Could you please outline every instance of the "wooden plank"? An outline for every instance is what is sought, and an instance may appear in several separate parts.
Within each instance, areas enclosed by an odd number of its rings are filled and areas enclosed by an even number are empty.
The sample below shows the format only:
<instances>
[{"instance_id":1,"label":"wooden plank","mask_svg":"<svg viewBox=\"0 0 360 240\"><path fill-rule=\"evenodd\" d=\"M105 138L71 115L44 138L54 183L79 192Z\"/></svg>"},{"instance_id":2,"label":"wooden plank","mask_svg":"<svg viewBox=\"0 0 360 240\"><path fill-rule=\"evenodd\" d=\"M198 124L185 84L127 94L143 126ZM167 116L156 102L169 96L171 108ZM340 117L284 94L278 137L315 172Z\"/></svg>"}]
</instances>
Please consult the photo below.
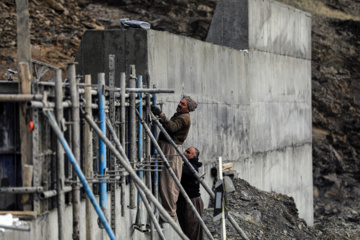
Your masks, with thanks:
<instances>
[{"instance_id":1,"label":"wooden plank","mask_svg":"<svg viewBox=\"0 0 360 240\"><path fill-rule=\"evenodd\" d=\"M17 20L17 47L18 51L17 55L18 59L18 63L23 62L27 62L30 67L31 61L31 51L30 34L29 13L29 7L28 0L16 0Z\"/></svg>"},{"instance_id":2,"label":"wooden plank","mask_svg":"<svg viewBox=\"0 0 360 240\"><path fill-rule=\"evenodd\" d=\"M222 164L222 170L223 172L228 171L232 171L233 169L233 163L232 162L230 163L226 163Z\"/></svg>"},{"instance_id":3,"label":"wooden plank","mask_svg":"<svg viewBox=\"0 0 360 240\"><path fill-rule=\"evenodd\" d=\"M12 214L14 218L15 217L22 219L35 219L37 215L36 212L32 211L0 211L0 215L11 214Z\"/></svg>"},{"instance_id":4,"label":"wooden plank","mask_svg":"<svg viewBox=\"0 0 360 240\"><path fill-rule=\"evenodd\" d=\"M22 167L22 173L23 187L28 187L32 186L33 168L33 166L32 165L24 164ZM22 195L22 199L21 201L23 204L28 202L30 195L28 194L24 194Z\"/></svg>"},{"instance_id":5,"label":"wooden plank","mask_svg":"<svg viewBox=\"0 0 360 240\"><path fill-rule=\"evenodd\" d=\"M19 123L20 135L21 157L21 163L23 172L23 186L30 186L28 181L29 177L32 179L32 176L24 177L24 176L29 174L28 169L25 165L32 165L32 138L31 133L28 128L28 124L30 123L31 119L30 109L26 105L26 103L19 103ZM31 94L31 76L28 62L19 62L19 94ZM32 206L28 204L29 196L24 194L22 198L22 202L24 205L24 210L28 210L32 209ZM30 184L31 187L31 181Z\"/></svg>"}]
</instances>

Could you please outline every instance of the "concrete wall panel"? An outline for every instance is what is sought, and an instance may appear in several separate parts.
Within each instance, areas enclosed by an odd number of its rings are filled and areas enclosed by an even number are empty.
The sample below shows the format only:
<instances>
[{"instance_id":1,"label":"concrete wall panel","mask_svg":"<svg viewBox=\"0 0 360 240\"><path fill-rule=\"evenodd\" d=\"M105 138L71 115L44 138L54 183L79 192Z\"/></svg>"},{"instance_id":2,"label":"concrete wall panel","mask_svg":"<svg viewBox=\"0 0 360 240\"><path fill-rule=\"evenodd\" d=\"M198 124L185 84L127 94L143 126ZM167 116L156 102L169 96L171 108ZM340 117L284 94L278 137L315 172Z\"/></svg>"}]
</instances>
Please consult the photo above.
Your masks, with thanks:
<instances>
[{"instance_id":1,"label":"concrete wall panel","mask_svg":"<svg viewBox=\"0 0 360 240\"><path fill-rule=\"evenodd\" d=\"M249 2L249 40L249 48L258 50L307 59L311 59L311 16L310 14L289 6L274 1L266 0L253 0Z\"/></svg>"},{"instance_id":2,"label":"concrete wall panel","mask_svg":"<svg viewBox=\"0 0 360 240\"><path fill-rule=\"evenodd\" d=\"M196 40L177 36L163 32L154 35L153 41L157 42L161 39L170 39L167 43L170 47L162 46L171 50L176 45L183 50L180 60L173 60L169 57L167 74L170 84L173 79L177 79L175 86L176 94L172 95L158 95L159 99L167 103L164 108L164 113L172 115L175 111L175 107L181 94L190 94L199 104L198 110L191 113L192 119L192 126L187 140L184 144L184 149L190 146L197 146L201 152L201 160L210 167L216 161L216 156L222 156L225 162L241 163L244 172L248 172L245 179L255 185L267 190L275 190L283 193L296 195L297 191L309 190L303 177L311 178L311 149L299 147L299 151L303 154L287 154L288 149L300 146L311 145L311 83L310 60L258 51L238 51L226 47L203 43ZM156 63L150 63L149 72L153 79L161 79L161 84L172 87L163 82L163 77L157 77L159 68L155 67ZM294 170L290 171L292 167L297 166L295 161L305 161L301 177L297 178ZM310 216L313 209L299 206L301 216ZM206 75L202 85L191 82L195 73L200 75L194 77L203 79L202 74ZM149 45L149 55L156 54L151 52L158 50L153 45ZM313 219L308 217L307 221L311 224ZM196 66L198 68L196 72L192 69ZM306 155L307 150L310 154Z\"/></svg>"},{"instance_id":3,"label":"concrete wall panel","mask_svg":"<svg viewBox=\"0 0 360 240\"><path fill-rule=\"evenodd\" d=\"M273 191L287 194L293 197L299 210L299 216L305 219L309 224L313 224L313 216L311 212L313 211L313 204L312 187L313 185L311 168L312 170L312 164L310 160L312 147L311 144L304 144L304 145L288 147L280 150L266 152L254 154L249 158L235 163L234 168L239 172L239 177L251 182L251 184L260 189L267 191ZM309 211L304 211L305 208Z\"/></svg>"},{"instance_id":4,"label":"concrete wall panel","mask_svg":"<svg viewBox=\"0 0 360 240\"><path fill-rule=\"evenodd\" d=\"M300 58L311 59L311 15L307 13L286 5L270 0L230 0L219 0L213 17L206 41L216 44L226 46L240 50L243 49L251 49L275 53Z\"/></svg>"}]
</instances>

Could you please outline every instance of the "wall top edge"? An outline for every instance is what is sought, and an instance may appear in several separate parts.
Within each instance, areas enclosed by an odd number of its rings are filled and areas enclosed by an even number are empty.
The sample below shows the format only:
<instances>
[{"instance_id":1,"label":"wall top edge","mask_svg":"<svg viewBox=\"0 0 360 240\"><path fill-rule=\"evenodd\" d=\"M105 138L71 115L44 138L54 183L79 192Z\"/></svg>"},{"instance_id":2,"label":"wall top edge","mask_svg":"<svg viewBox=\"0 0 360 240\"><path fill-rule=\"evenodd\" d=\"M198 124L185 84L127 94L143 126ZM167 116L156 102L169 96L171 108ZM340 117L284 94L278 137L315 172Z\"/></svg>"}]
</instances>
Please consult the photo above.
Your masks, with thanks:
<instances>
[{"instance_id":1,"label":"wall top edge","mask_svg":"<svg viewBox=\"0 0 360 240\"><path fill-rule=\"evenodd\" d=\"M294 7L283 3L281 3L277 1L271 0L267 0L270 2L272 2L280 6L281 7L286 8L292 11L296 12L301 13L307 17L312 18L312 17L311 13L308 12Z\"/></svg>"}]
</instances>

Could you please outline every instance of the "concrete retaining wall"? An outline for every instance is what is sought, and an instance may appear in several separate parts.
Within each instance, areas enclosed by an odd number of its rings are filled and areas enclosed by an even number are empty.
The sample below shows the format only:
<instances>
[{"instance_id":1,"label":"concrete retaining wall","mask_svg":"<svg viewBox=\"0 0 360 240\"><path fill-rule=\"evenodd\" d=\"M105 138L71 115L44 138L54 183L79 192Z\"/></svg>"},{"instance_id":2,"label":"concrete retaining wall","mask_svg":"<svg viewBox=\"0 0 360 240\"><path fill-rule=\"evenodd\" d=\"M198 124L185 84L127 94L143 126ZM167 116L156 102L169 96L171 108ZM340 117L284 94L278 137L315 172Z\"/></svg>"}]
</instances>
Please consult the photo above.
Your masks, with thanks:
<instances>
[{"instance_id":1,"label":"concrete retaining wall","mask_svg":"<svg viewBox=\"0 0 360 240\"><path fill-rule=\"evenodd\" d=\"M89 41L97 34L108 40L101 46L113 46L104 48L102 58L106 60L106 55L117 53L123 43L114 41L110 36L115 33L124 35L123 39L139 39L148 44L134 51L130 50L115 58L130 59L117 66L117 77L121 71L127 71L130 64L136 64L137 74L148 75L152 84L156 84L158 88L175 88L175 94L158 94L158 100L165 103L163 110L169 117L173 114L180 99L183 94L190 95L199 102L198 109L192 113L192 127L184 148L194 145L200 149L208 184L212 184L209 174L209 170L216 160L216 156L223 156L224 161L233 162L241 177L263 190L271 190L292 195L295 199L301 215L309 224L313 223L312 195L311 114L311 60L258 50L241 51L231 48L212 44L164 32L131 29L124 31L90 31L85 33L80 52L88 52L96 46ZM88 67L96 62L104 65L101 71L107 71L107 66L102 59L91 59L92 63L79 65L80 74L97 74ZM135 58L131 55L135 51L138 56L146 56L141 58ZM283 184L278 184L283 180L283 176L290 176ZM91 61L79 56L79 62ZM203 196L207 204L209 199L204 192ZM278 160L273 161L267 157L272 156Z\"/></svg>"},{"instance_id":2,"label":"concrete retaining wall","mask_svg":"<svg viewBox=\"0 0 360 240\"><path fill-rule=\"evenodd\" d=\"M240 177L263 190L272 190L291 195L295 198L301 215L311 225L313 221L312 198L311 110L311 60L297 58L255 50L245 51L240 51L162 32L149 31L148 35L149 49L149 73L153 82L162 87L177 89L176 93L172 95L162 95L158 98L166 103L163 111L169 115L173 113L182 94L189 95L195 98L199 104L198 109L191 114L192 128L184 147L197 146L201 152L201 160L211 166L216 160L216 156L222 156L225 161L234 162L236 170L240 172ZM207 179L210 185L212 179Z\"/></svg>"}]
</instances>

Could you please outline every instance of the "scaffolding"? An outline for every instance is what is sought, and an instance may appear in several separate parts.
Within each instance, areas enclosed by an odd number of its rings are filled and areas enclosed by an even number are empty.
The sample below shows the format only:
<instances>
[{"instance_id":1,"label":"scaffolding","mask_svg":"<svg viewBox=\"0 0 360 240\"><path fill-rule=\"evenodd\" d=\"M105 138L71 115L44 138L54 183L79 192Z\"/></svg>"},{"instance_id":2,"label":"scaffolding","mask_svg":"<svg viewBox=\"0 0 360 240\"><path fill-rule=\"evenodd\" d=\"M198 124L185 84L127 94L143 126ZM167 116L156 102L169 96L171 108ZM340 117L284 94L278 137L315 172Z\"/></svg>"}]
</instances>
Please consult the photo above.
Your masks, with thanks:
<instances>
[{"instance_id":1,"label":"scaffolding","mask_svg":"<svg viewBox=\"0 0 360 240\"><path fill-rule=\"evenodd\" d=\"M127 192L130 199L128 208L137 210L133 227L141 232L151 233L151 239L166 239L158 221L159 213L165 218L181 239L188 239L179 226L170 216L158 200L158 172L164 168L168 169L186 200L191 207L209 239L214 239L173 172L168 161L157 143L157 126L162 131L213 199L215 194L204 182L152 113L149 106L157 104L156 94L165 93L174 93L174 89L159 89L151 85L149 77L137 76L135 65L130 65L128 78L123 71L120 75L120 88L115 86L115 55L109 54L109 73L97 73L97 84L92 84L91 75L80 76L76 74L76 63L68 63L67 69L68 77L63 80L62 71L55 66L31 59L30 44L28 2L23 0L17 0L18 32L18 70L19 82L13 82L11 78L6 81L0 81L0 116L3 124L0 130L4 137L0 143L0 175L1 179L0 198L5 196L8 201L0 201L0 210L34 218L44 215L52 211L57 211L58 239L65 240L65 206L72 206L72 239L80 239L80 216L81 200L86 198L86 239L93 239L92 228L95 219L90 208L94 208L98 218L98 227L105 230L110 239L116 239L115 232L119 226L117 222L116 207L120 201L121 209L121 216L125 216L125 199ZM231 221L243 238L247 238L235 221ZM142 217L143 209L144 204L148 215L145 223ZM110 209L110 216L106 215L106 209ZM105 76L108 76L108 85L105 84ZM120 196L115 193L121 187Z\"/></svg>"},{"instance_id":2,"label":"scaffolding","mask_svg":"<svg viewBox=\"0 0 360 240\"><path fill-rule=\"evenodd\" d=\"M109 86L105 86L105 73L98 73L98 84L92 86L90 75L76 76L74 62L68 66L69 78L63 80L61 70L53 68L55 81L41 81L41 76L31 83L31 94L0 94L0 102L6 110L10 104L14 109L19 103L26 104L26 112L29 116L28 120L32 127L28 132L31 136L31 164L22 164L13 174L26 176L24 169L32 169L30 184L23 179L12 186L0 189L1 194L22 194L22 200L15 200L16 208L11 210L25 210L30 208L37 216L56 209L58 213L59 239L62 239L65 224L63 216L65 205L71 204L73 209L73 239L79 239L79 216L80 192L83 188L87 196L86 204L87 214L86 220L87 238L91 239L91 223L94 218L89 210L92 204L99 218L99 227L105 229L111 239L115 239L116 221L115 205L119 198L121 202L121 212L123 217L125 209L124 205L126 182L130 175L130 208L137 208L137 215L134 225L135 229L144 232L151 232L152 239L156 239L158 233L160 239L165 239L157 220L160 212L182 239L187 239L179 227L158 202L158 172L164 168L168 169L186 200L194 212L208 238L214 239L173 172L166 157L161 150L156 139L156 126L162 131L211 197L214 198L214 194L195 170L150 110L150 106L156 103L156 93L173 93L174 89L164 89L150 88L150 82L147 78L143 84L142 76L135 76L135 65L130 65L130 76L126 79L125 73L121 73L120 88L114 88L114 68L110 65ZM144 204L151 224L142 222L142 204ZM229 219L244 239L248 238L230 215ZM15 126L9 131L16 132L13 137L20 140L22 136L17 131L21 126ZM121 196L116 196L116 187L121 187ZM109 55L109 65L113 64L114 55ZM110 192L110 206L106 205L108 192ZM110 208L110 216L105 215L106 208ZM99 202L96 202L94 195L99 195ZM0 82L4 86L10 82ZM133 83L138 79L137 87ZM66 154L68 161L64 161ZM0 158L4 158L3 152Z\"/></svg>"}]
</instances>

